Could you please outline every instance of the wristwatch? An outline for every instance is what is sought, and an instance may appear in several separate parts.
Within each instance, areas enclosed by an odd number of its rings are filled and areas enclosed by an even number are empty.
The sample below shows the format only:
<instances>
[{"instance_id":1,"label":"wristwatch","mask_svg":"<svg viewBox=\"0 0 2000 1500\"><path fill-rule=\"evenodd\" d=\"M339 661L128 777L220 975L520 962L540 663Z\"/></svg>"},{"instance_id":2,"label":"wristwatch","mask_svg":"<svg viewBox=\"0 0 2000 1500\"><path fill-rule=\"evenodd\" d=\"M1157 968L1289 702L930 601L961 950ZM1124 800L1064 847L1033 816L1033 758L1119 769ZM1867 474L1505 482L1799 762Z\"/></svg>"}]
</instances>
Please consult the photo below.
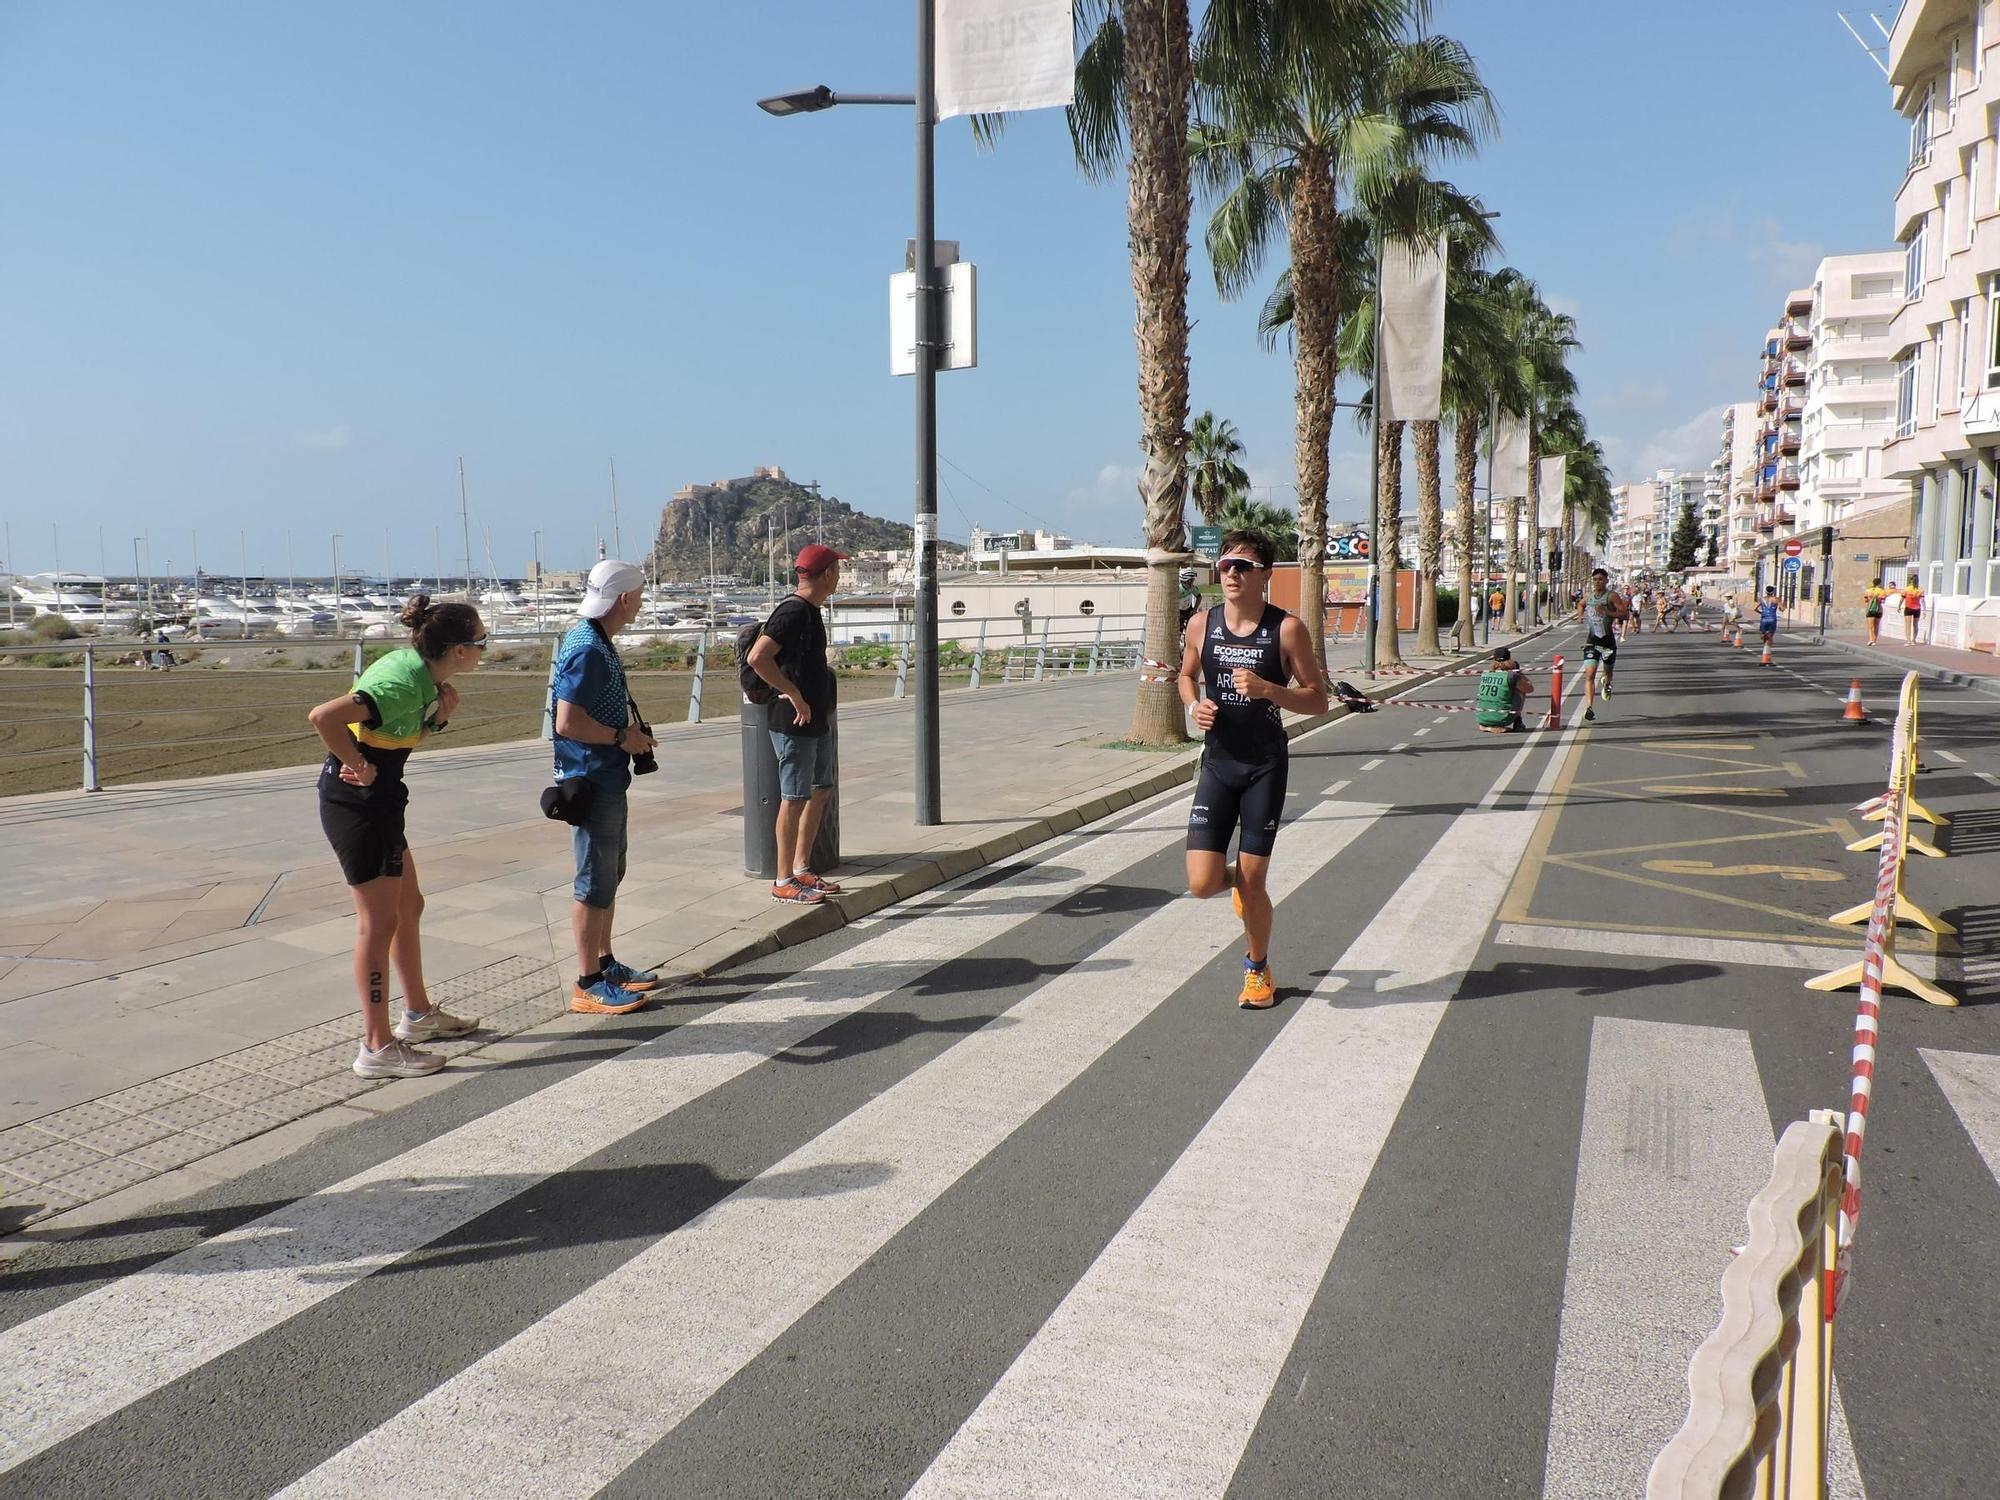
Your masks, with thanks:
<instances>
[{"instance_id":1,"label":"wristwatch","mask_svg":"<svg viewBox=\"0 0 2000 1500\"><path fill-rule=\"evenodd\" d=\"M623 741L627 726L619 726L615 731L612 745L619 750L624 751Z\"/></svg>"}]
</instances>

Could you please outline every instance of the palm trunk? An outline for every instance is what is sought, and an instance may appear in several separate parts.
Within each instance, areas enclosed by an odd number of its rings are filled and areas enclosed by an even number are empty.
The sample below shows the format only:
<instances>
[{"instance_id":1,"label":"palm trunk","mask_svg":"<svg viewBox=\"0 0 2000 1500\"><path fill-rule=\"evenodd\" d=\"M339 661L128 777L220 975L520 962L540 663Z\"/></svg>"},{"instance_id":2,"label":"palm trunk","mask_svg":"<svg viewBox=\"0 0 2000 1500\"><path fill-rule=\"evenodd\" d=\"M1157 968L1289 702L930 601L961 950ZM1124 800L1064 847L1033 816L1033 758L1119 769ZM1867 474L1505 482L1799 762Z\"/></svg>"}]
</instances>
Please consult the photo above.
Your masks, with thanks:
<instances>
[{"instance_id":1,"label":"palm trunk","mask_svg":"<svg viewBox=\"0 0 2000 1500\"><path fill-rule=\"evenodd\" d=\"M1505 631L1512 633L1518 630L1517 597L1521 567L1520 536L1522 502L1519 497L1511 497L1505 502L1507 575L1502 626Z\"/></svg>"},{"instance_id":2,"label":"palm trunk","mask_svg":"<svg viewBox=\"0 0 2000 1500\"><path fill-rule=\"evenodd\" d=\"M1141 485L1148 556L1145 657L1158 665L1142 670L1129 738L1144 745L1176 744L1188 738L1173 675L1179 660L1177 571L1185 560L1186 428L1188 409L1188 235L1192 204L1187 152L1192 75L1189 0L1124 0L1128 124L1131 148L1128 176L1128 221L1132 278L1135 294L1139 393L1145 461Z\"/></svg>"},{"instance_id":3,"label":"palm trunk","mask_svg":"<svg viewBox=\"0 0 2000 1500\"><path fill-rule=\"evenodd\" d=\"M1437 592L1442 561L1443 541L1441 474L1441 421L1424 420L1413 423L1414 452L1419 484L1419 602L1416 651L1421 655L1439 655Z\"/></svg>"},{"instance_id":4,"label":"palm trunk","mask_svg":"<svg viewBox=\"0 0 2000 1500\"><path fill-rule=\"evenodd\" d=\"M1542 536L1540 520L1540 451L1536 424L1531 413L1529 421L1528 492L1527 504L1528 582L1527 618L1525 622L1531 629L1541 623L1540 589L1543 582L1538 565Z\"/></svg>"},{"instance_id":5,"label":"palm trunk","mask_svg":"<svg viewBox=\"0 0 2000 1500\"><path fill-rule=\"evenodd\" d=\"M1474 644L1472 603L1477 593L1484 591L1484 584L1475 580L1474 556L1476 529L1476 490L1480 417L1475 411L1465 411L1458 414L1454 436L1455 486L1457 510L1456 542L1460 595L1456 637L1461 649L1470 650Z\"/></svg>"},{"instance_id":6,"label":"palm trunk","mask_svg":"<svg viewBox=\"0 0 2000 1500\"><path fill-rule=\"evenodd\" d=\"M1294 299L1293 333L1295 353L1295 469L1299 488L1298 543L1300 611L1317 659L1325 666L1325 567L1330 435L1335 407L1338 366L1338 213L1330 160L1322 151L1303 155L1290 203L1291 276Z\"/></svg>"},{"instance_id":7,"label":"palm trunk","mask_svg":"<svg viewBox=\"0 0 2000 1500\"><path fill-rule=\"evenodd\" d=\"M1400 654L1397 575L1399 569L1401 532L1402 444L1405 423L1399 420L1381 423L1380 488L1377 499L1377 526L1374 544L1378 575L1378 616L1376 624L1376 660L1377 668L1405 666Z\"/></svg>"}]
</instances>

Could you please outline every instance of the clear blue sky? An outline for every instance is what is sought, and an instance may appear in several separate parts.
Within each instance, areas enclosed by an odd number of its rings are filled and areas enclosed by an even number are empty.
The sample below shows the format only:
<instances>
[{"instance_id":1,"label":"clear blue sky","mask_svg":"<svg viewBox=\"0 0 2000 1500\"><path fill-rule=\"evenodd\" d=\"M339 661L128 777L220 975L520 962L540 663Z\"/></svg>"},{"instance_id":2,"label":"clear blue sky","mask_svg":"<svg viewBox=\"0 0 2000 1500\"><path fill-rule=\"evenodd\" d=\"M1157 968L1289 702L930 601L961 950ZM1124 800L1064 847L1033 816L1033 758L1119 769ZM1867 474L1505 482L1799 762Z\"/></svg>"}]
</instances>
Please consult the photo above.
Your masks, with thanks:
<instances>
[{"instance_id":1,"label":"clear blue sky","mask_svg":"<svg viewBox=\"0 0 2000 1500\"><path fill-rule=\"evenodd\" d=\"M22 572L52 566L55 524L70 566L128 569L135 535L150 537L149 568L188 571L197 529L204 567L235 569L244 532L251 571L283 571L288 529L300 571L326 572L331 532L354 567L409 571L459 567L457 456L466 458L480 568L487 529L501 574L522 573L538 527L549 566L582 564L609 518L606 459L617 459L627 553L641 552L672 489L776 463L875 514L906 517L911 505L910 383L887 374L886 287L912 222L910 116L885 107L774 121L752 107L756 95L814 83L883 91L909 87L912 36L908 0L542 4L96 4L83 0L0 0L0 504ZM1906 138L1881 77L1824 4L1691 0L1656 7L1577 0L1440 0L1436 25L1470 44L1501 104L1501 139L1452 174L1501 210L1507 256L1581 319L1585 410L1623 474L1711 454L1719 404L1745 395L1762 331L1822 253L1884 246ZM981 368L941 379L942 530L1041 521L1106 543L1137 540L1136 411L1122 188L1079 178L1058 113L1020 119L994 152L976 151L961 120L940 133L939 228L981 266ZM1287 502L1292 471L1291 370L1254 340L1255 298L1221 305L1195 252L1193 399L1240 424L1256 481ZM1344 415L1335 432L1335 514L1358 515L1362 448Z\"/></svg>"}]
</instances>

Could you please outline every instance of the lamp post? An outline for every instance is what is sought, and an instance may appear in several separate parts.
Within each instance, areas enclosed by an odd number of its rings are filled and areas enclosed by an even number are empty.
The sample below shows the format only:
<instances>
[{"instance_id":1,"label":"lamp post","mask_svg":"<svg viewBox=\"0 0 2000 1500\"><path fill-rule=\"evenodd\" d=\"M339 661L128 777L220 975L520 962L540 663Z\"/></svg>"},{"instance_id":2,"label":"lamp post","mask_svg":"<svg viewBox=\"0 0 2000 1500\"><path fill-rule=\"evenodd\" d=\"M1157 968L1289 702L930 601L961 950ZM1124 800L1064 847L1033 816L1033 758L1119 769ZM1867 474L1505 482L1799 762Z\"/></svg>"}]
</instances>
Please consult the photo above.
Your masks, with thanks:
<instances>
[{"instance_id":1,"label":"lamp post","mask_svg":"<svg viewBox=\"0 0 2000 1500\"><path fill-rule=\"evenodd\" d=\"M818 112L843 104L915 106L916 226L913 269L916 279L915 394L915 435L916 439L914 632L917 681L915 712L916 762L915 823L932 827L942 822L937 664L938 630L936 562L937 464L936 425L936 379L939 343L935 265L934 141L936 117L934 90L934 0L917 0L917 84L914 94L842 93L826 86L758 99L760 109L779 117Z\"/></svg>"}]
</instances>

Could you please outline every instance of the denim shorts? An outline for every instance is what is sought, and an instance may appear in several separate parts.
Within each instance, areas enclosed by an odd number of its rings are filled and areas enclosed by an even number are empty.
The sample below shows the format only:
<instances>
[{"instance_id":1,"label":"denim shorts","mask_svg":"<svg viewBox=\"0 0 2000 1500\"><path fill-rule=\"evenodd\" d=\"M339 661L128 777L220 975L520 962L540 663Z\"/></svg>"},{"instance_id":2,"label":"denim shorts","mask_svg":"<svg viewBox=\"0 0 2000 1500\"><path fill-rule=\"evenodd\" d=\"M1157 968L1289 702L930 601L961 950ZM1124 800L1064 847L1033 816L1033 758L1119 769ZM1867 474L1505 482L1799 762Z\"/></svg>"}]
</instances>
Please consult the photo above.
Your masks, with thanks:
<instances>
[{"instance_id":1,"label":"denim shorts","mask_svg":"<svg viewBox=\"0 0 2000 1500\"><path fill-rule=\"evenodd\" d=\"M626 870L628 789L597 783L589 817L571 830L576 869L573 893L575 900L598 910L611 907Z\"/></svg>"},{"instance_id":2,"label":"denim shorts","mask_svg":"<svg viewBox=\"0 0 2000 1500\"><path fill-rule=\"evenodd\" d=\"M834 785L833 737L830 733L816 736L798 735L772 729L770 736L778 760L780 797L787 802L807 802L814 790L827 789Z\"/></svg>"}]
</instances>

